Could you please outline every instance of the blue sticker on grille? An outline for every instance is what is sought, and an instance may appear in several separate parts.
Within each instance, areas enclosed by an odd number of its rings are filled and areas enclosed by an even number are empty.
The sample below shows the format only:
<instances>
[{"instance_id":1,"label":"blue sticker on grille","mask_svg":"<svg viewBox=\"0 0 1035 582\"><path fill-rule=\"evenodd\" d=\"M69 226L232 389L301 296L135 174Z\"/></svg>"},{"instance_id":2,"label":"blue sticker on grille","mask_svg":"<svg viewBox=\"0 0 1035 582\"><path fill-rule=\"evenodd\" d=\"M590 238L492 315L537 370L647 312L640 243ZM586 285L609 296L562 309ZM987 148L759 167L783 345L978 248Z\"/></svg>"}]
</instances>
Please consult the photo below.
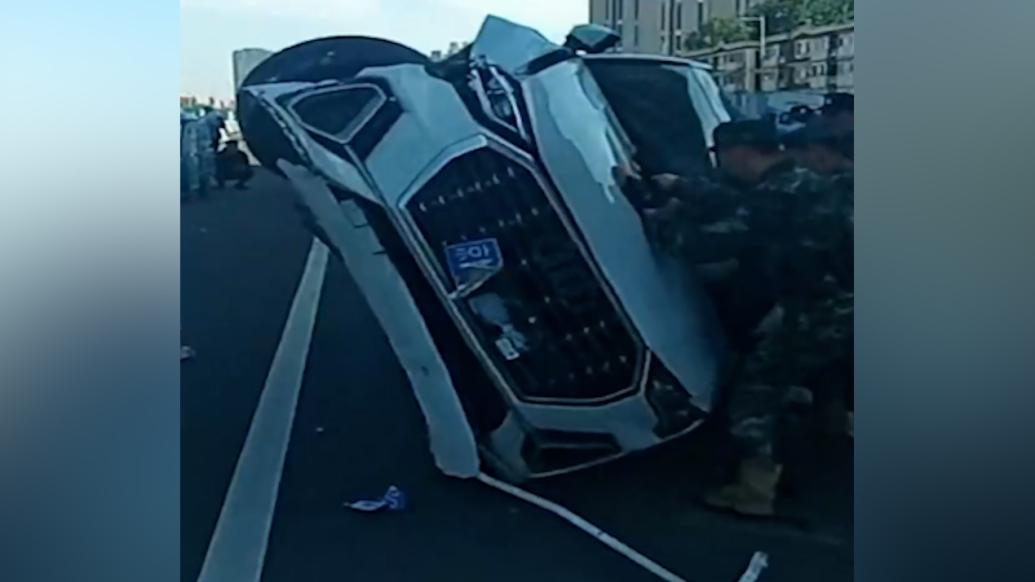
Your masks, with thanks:
<instances>
[{"instance_id":1,"label":"blue sticker on grille","mask_svg":"<svg viewBox=\"0 0 1035 582\"><path fill-rule=\"evenodd\" d=\"M493 238L475 240L447 246L445 250L449 271L457 285L469 284L490 277L501 269L503 265L503 259L497 239Z\"/></svg>"}]
</instances>

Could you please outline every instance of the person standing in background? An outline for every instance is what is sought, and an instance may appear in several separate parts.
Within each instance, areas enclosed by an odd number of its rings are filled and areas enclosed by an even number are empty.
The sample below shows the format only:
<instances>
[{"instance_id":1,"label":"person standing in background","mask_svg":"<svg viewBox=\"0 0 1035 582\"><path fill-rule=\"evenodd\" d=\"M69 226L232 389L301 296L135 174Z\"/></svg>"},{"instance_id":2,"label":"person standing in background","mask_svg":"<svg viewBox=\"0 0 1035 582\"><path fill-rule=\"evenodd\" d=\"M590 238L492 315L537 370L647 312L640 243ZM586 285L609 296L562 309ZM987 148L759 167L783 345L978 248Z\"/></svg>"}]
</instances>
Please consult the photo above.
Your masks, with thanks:
<instances>
[{"instance_id":1,"label":"person standing in background","mask_svg":"<svg viewBox=\"0 0 1035 582\"><path fill-rule=\"evenodd\" d=\"M200 173L199 179L204 185L204 191L207 192L209 187L213 184L216 176L216 163L215 156L222 138L222 131L225 126L225 119L216 111L210 108L198 122L198 127Z\"/></svg>"},{"instance_id":2,"label":"person standing in background","mask_svg":"<svg viewBox=\"0 0 1035 582\"><path fill-rule=\"evenodd\" d=\"M182 162L181 177L181 189L184 200L195 198L202 199L207 198L210 179L205 172L205 150L211 147L211 139L210 134L200 119L181 118L181 158Z\"/></svg>"}]
</instances>

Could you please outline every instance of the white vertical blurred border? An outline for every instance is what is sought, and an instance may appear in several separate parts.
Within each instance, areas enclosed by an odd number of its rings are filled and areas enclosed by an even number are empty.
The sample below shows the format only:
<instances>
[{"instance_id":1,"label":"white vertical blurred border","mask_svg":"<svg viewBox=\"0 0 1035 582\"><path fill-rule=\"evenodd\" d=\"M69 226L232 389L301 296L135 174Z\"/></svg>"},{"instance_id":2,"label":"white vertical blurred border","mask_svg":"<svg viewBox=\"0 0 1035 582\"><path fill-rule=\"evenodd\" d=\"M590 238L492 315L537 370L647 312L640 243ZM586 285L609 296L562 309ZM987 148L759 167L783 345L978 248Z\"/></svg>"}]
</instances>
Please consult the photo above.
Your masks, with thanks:
<instances>
[{"instance_id":1,"label":"white vertical blurred border","mask_svg":"<svg viewBox=\"0 0 1035 582\"><path fill-rule=\"evenodd\" d=\"M1035 563L1028 558L1033 540L1035 470L1031 450L1035 437L1035 198L1033 167L1035 63L1031 30L1035 17L1035 3L1011 0L857 1L856 17L856 314L855 563L857 580L1035 580Z\"/></svg>"},{"instance_id":2,"label":"white vertical blurred border","mask_svg":"<svg viewBox=\"0 0 1035 582\"><path fill-rule=\"evenodd\" d=\"M177 580L179 576L179 371L177 362L179 306L178 157L179 7L176 0L69 2L39 0L5 6L0 23L0 69L5 77L0 91L0 353L0 519L0 578L11 580Z\"/></svg>"}]
</instances>

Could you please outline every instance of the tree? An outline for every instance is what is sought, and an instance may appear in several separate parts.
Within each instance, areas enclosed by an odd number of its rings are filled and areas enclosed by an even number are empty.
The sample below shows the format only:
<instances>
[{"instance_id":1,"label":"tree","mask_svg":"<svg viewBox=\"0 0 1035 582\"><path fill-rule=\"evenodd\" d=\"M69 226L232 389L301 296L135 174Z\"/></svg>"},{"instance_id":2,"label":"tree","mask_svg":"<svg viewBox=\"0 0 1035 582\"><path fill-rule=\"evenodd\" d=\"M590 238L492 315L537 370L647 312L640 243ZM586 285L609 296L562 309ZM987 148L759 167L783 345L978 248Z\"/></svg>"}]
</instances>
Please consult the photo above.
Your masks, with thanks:
<instances>
[{"instance_id":1,"label":"tree","mask_svg":"<svg viewBox=\"0 0 1035 582\"><path fill-rule=\"evenodd\" d=\"M805 4L805 13L806 19L814 25L821 26L826 25L843 23L854 19L854 0L808 0Z\"/></svg>"},{"instance_id":2,"label":"tree","mask_svg":"<svg viewBox=\"0 0 1035 582\"><path fill-rule=\"evenodd\" d=\"M703 49L709 46L702 34L696 31L692 31L685 36L683 45L685 49L691 51Z\"/></svg>"},{"instance_id":3,"label":"tree","mask_svg":"<svg viewBox=\"0 0 1035 582\"><path fill-rule=\"evenodd\" d=\"M798 26L804 23L804 16L806 0L768 0L754 7L750 12L750 16L760 16L765 18L767 34L779 34L791 31Z\"/></svg>"},{"instance_id":4,"label":"tree","mask_svg":"<svg viewBox=\"0 0 1035 582\"><path fill-rule=\"evenodd\" d=\"M715 46L721 44L727 44L747 40L751 38L751 34L743 21L731 18L714 18L701 25L700 34L707 46Z\"/></svg>"},{"instance_id":5,"label":"tree","mask_svg":"<svg viewBox=\"0 0 1035 582\"><path fill-rule=\"evenodd\" d=\"M763 16L766 21L766 30L769 35L785 33L808 24L819 26L848 22L854 19L854 0L767 0L751 9L749 16ZM741 20L733 18L713 18L703 23L698 31L688 33L683 40L685 49L696 50L755 38L754 29Z\"/></svg>"},{"instance_id":6,"label":"tree","mask_svg":"<svg viewBox=\"0 0 1035 582\"><path fill-rule=\"evenodd\" d=\"M854 19L854 0L767 0L751 9L750 16L761 16L766 19L767 31L771 34L778 34L790 31L797 27L809 24L816 25L823 25L836 24L850 21Z\"/></svg>"}]
</instances>

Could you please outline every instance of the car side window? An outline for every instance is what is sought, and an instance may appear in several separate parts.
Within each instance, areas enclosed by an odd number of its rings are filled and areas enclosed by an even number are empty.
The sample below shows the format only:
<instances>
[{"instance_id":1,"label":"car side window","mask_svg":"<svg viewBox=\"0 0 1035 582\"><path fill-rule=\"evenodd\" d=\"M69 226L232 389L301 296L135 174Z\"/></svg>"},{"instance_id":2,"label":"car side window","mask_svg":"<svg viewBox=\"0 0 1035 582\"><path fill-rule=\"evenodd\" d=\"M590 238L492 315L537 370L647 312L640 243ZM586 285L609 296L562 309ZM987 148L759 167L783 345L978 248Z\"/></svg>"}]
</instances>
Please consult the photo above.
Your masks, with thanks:
<instances>
[{"instance_id":1,"label":"car side window","mask_svg":"<svg viewBox=\"0 0 1035 582\"><path fill-rule=\"evenodd\" d=\"M383 94L374 86L365 85L338 88L306 96L292 105L293 112L307 128L344 143L375 111L384 100Z\"/></svg>"}]
</instances>

